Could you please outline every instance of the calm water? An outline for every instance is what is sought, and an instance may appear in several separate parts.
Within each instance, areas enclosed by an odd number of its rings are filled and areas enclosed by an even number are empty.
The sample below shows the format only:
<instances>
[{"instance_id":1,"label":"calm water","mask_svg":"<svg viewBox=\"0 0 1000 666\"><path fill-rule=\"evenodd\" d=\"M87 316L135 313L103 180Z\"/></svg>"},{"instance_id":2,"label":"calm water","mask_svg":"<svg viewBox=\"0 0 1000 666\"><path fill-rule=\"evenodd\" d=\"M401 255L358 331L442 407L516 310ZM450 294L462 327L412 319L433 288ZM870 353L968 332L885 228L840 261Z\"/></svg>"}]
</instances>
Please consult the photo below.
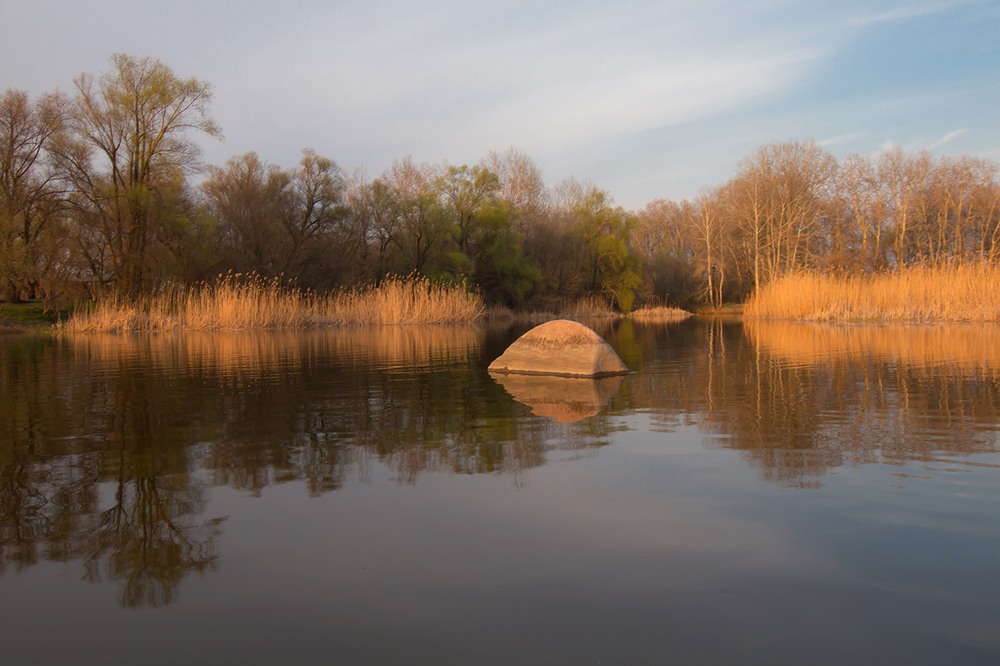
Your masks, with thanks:
<instances>
[{"instance_id":1,"label":"calm water","mask_svg":"<svg viewBox=\"0 0 1000 666\"><path fill-rule=\"evenodd\" d=\"M691 321L667 326L618 325L601 329L634 372L623 380L492 380L485 367L522 331L437 328L283 334L227 334L142 338L0 336L0 662L7 664L345 663L512 664L806 663L997 664L1000 653L1000 328L972 326L883 329Z\"/></svg>"}]
</instances>

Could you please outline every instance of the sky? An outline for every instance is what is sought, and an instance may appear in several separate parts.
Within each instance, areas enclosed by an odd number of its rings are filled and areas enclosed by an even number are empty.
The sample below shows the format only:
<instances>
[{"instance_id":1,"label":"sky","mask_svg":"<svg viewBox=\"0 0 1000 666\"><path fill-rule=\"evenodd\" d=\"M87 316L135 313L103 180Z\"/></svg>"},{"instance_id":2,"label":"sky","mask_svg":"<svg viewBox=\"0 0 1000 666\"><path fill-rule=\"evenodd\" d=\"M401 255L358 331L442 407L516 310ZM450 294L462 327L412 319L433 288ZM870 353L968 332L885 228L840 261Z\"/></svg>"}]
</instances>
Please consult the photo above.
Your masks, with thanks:
<instances>
[{"instance_id":1,"label":"sky","mask_svg":"<svg viewBox=\"0 0 1000 666\"><path fill-rule=\"evenodd\" d=\"M1000 0L673 0L645 1L311 0L279 2L79 0L5 0L0 8L0 89L15 88L37 95L58 89L70 93L79 73L104 74L114 52L157 58L183 77L195 76L213 86L212 114L222 127L224 140L201 139L205 162L219 165L250 150L280 167L294 167L307 147L373 179L401 157L429 163L474 164L492 150L516 149L534 158L549 186L572 177L606 190L620 205L634 210L657 198L688 199L735 176L739 162L767 143L812 139L840 158L851 153L876 153L891 145L943 155L969 154L1000 162Z\"/></svg>"}]
</instances>

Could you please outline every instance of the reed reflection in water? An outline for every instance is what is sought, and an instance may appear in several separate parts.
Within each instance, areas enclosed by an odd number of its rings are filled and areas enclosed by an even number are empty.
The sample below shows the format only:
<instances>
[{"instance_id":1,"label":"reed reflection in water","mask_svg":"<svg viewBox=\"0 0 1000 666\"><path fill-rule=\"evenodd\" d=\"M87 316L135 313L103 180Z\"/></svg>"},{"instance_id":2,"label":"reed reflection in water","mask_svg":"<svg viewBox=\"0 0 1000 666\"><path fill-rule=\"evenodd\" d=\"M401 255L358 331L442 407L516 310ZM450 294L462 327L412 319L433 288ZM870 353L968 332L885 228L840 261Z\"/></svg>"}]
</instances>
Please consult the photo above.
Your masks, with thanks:
<instances>
[{"instance_id":1,"label":"reed reflection in water","mask_svg":"<svg viewBox=\"0 0 1000 666\"><path fill-rule=\"evenodd\" d=\"M986 464L967 460L971 454L996 452L1000 408L1000 326L970 325L931 327L850 327L758 321L742 324L717 320L674 329L672 344L664 345L665 332L639 331L645 355L675 359L668 364L653 363L633 379L632 406L651 411L655 427L668 431L683 423L695 423L711 437L710 444L738 449L771 480L791 485L815 486L829 470L845 464L922 462L927 463Z\"/></svg>"}]
</instances>

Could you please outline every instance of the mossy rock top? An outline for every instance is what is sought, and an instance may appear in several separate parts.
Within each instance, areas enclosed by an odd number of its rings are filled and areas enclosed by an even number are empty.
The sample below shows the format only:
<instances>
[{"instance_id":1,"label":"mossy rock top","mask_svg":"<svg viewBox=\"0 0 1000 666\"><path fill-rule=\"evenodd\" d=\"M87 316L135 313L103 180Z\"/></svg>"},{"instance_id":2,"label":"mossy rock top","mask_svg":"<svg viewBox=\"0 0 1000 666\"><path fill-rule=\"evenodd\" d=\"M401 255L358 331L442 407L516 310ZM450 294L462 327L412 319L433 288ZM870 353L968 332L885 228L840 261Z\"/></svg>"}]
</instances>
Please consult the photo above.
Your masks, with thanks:
<instances>
[{"instance_id":1,"label":"mossy rock top","mask_svg":"<svg viewBox=\"0 0 1000 666\"><path fill-rule=\"evenodd\" d=\"M572 377L601 377L628 374L628 368L609 344L597 333L585 325L570 320L555 320L540 325L528 331L509 346L505 352L489 365L490 373L548 375Z\"/></svg>"}]
</instances>

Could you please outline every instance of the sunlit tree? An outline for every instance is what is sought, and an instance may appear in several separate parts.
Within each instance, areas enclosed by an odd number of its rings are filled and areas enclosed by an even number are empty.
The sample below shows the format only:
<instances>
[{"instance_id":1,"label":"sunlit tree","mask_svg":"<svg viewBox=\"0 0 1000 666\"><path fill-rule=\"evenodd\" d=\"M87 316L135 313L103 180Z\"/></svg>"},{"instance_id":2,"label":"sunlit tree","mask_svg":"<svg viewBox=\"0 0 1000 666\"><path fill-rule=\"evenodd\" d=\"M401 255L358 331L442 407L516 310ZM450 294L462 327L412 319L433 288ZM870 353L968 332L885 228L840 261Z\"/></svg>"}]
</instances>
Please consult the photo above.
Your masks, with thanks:
<instances>
[{"instance_id":1,"label":"sunlit tree","mask_svg":"<svg viewBox=\"0 0 1000 666\"><path fill-rule=\"evenodd\" d=\"M92 259L101 253L109 262L94 269L102 271L94 278L113 282L124 294L135 295L151 283L149 260L151 249L156 241L155 226L166 202L165 192L175 188L177 181L200 167L199 149L191 134L220 136L220 129L208 113L212 95L208 84L196 78L179 78L168 66L153 58L115 54L111 59L111 70L96 80L89 74L83 74L75 80L76 93L70 108L68 128L58 151L63 175L79 195L77 202L79 222L93 226L93 238L103 246L92 251Z\"/></svg>"}]
</instances>

